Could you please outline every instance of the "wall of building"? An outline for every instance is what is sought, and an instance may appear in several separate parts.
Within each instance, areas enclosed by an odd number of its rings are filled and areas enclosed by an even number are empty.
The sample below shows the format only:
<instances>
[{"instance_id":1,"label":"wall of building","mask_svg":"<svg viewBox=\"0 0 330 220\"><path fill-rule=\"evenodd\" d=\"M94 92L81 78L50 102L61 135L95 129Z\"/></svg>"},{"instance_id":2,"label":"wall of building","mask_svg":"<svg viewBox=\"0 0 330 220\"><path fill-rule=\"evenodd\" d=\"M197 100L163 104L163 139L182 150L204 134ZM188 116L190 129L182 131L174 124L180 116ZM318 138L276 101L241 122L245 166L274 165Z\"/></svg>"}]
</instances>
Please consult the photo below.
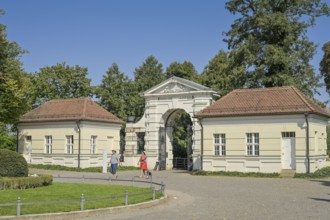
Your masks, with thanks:
<instances>
[{"instance_id":1,"label":"wall of building","mask_svg":"<svg viewBox=\"0 0 330 220\"><path fill-rule=\"evenodd\" d=\"M69 122L34 123L18 124L19 134L18 133L19 142L18 151L25 157L28 162L34 164L50 164L74 167L78 167L79 137L79 131L75 121ZM119 151L120 130L121 126L114 124L84 121L80 123L80 167L86 167L101 166L103 161L103 151L105 150L108 154L108 159L112 149ZM47 154L45 150L45 136L52 136L52 154ZM72 135L74 140L72 154L67 154L66 136L69 136ZM91 154L91 136L96 136L96 149L95 154ZM32 146L32 150L28 150L28 142L26 138L27 136L31 136Z\"/></svg>"},{"instance_id":2,"label":"wall of building","mask_svg":"<svg viewBox=\"0 0 330 220\"><path fill-rule=\"evenodd\" d=\"M221 170L228 171L253 172L281 172L282 167L281 162L281 148L282 132L295 132L296 156L296 172L302 173L306 172L307 167L306 150L306 124L304 115L295 115L279 116L230 117L222 118L211 118L203 119L204 139L203 170L217 171ZM310 152L311 173L325 164L326 152L326 133L327 119L315 116L309 116ZM247 156L246 137L246 133L259 133L259 149L260 151L259 156ZM214 134L226 134L226 156L215 156L214 149Z\"/></svg>"}]
</instances>

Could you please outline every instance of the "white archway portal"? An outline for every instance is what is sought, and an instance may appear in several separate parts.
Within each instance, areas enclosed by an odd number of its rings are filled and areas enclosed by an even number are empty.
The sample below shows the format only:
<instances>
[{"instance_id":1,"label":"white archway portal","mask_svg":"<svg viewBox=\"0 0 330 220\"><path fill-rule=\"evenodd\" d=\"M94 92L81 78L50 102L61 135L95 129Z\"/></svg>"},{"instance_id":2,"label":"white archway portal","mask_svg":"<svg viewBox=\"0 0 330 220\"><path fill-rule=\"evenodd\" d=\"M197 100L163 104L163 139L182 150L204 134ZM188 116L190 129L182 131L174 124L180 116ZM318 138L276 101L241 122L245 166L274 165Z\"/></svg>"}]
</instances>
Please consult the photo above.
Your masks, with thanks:
<instances>
[{"instance_id":1,"label":"white archway portal","mask_svg":"<svg viewBox=\"0 0 330 220\"><path fill-rule=\"evenodd\" d=\"M158 159L162 169L172 169L173 165L172 128L171 124L172 116L179 111L184 111L190 115L192 123L192 149L193 169L200 169L201 139L201 127L197 119L193 117L195 113L212 104L214 95L216 95L215 91L209 88L188 80L177 77L172 77L157 85L143 93L145 100L145 111L143 116L138 122L134 123L127 122L126 127L126 142L124 155L125 159L125 164L129 166L136 166L140 155L139 143L141 143L140 138L144 136L144 149L148 157L148 163L149 169L153 168Z\"/></svg>"}]
</instances>

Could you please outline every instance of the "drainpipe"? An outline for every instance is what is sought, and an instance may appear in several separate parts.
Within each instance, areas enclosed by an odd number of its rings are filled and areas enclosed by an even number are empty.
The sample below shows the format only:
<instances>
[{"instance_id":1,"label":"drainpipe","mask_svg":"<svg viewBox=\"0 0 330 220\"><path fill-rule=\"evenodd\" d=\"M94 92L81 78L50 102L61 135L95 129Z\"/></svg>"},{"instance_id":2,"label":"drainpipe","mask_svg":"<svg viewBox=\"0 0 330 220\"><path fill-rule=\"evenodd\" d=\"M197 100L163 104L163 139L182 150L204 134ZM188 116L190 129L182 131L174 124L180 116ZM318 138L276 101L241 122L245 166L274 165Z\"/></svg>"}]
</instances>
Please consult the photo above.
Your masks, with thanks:
<instances>
[{"instance_id":1,"label":"drainpipe","mask_svg":"<svg viewBox=\"0 0 330 220\"><path fill-rule=\"evenodd\" d=\"M80 159L81 143L81 133L80 124L80 120L76 121L76 122L78 130L78 168L80 168Z\"/></svg>"},{"instance_id":2,"label":"drainpipe","mask_svg":"<svg viewBox=\"0 0 330 220\"><path fill-rule=\"evenodd\" d=\"M202 120L199 118L197 118L199 123L201 127L201 141L200 139L201 143L201 153L200 158L201 162L200 169L202 172L203 168L203 159L204 149L204 145L203 138L204 140L203 135L204 137L203 133L203 129Z\"/></svg>"},{"instance_id":3,"label":"drainpipe","mask_svg":"<svg viewBox=\"0 0 330 220\"><path fill-rule=\"evenodd\" d=\"M308 113L303 114L305 115L306 127L306 149L307 165L307 174L311 173L310 172L310 162L309 147L310 149L309 144L309 128Z\"/></svg>"}]
</instances>

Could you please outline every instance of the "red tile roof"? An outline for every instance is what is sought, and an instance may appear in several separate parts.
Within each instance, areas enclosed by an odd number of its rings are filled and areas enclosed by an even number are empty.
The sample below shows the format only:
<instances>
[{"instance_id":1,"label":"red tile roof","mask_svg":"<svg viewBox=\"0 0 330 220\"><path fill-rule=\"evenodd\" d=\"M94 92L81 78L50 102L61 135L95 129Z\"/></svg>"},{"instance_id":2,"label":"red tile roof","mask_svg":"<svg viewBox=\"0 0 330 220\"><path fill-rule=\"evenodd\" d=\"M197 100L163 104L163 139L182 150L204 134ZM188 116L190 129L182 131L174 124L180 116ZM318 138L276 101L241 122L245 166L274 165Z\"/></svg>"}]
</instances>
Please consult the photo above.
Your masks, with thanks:
<instances>
[{"instance_id":1,"label":"red tile roof","mask_svg":"<svg viewBox=\"0 0 330 220\"><path fill-rule=\"evenodd\" d=\"M328 110L321 107L310 99L308 98L301 92L293 86L288 86L284 87L261 88L253 89L238 89L231 92L208 107L196 113L195 117L199 118L212 117L236 116L259 115L284 114L308 113L312 113L328 117L330 117L330 113Z\"/></svg>"},{"instance_id":2,"label":"red tile roof","mask_svg":"<svg viewBox=\"0 0 330 220\"><path fill-rule=\"evenodd\" d=\"M19 123L26 122L32 122L55 121L59 121L82 120L95 121L113 123L120 124L124 124L124 122L108 111L97 104L89 98L77 98L75 99L64 99L52 100L45 103L39 107L25 114L19 119Z\"/></svg>"}]
</instances>

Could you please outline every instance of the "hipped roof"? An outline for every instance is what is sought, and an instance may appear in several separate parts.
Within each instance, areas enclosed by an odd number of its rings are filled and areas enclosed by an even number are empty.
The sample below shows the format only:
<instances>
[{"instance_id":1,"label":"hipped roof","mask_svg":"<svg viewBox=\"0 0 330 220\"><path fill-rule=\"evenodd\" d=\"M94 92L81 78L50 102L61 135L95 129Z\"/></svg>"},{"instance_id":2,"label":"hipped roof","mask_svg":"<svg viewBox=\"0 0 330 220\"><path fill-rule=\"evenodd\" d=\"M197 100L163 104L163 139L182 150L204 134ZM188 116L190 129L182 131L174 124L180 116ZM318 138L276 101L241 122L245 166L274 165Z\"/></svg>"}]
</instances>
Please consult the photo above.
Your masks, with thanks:
<instances>
[{"instance_id":1,"label":"hipped roof","mask_svg":"<svg viewBox=\"0 0 330 220\"><path fill-rule=\"evenodd\" d=\"M104 122L110 123L121 124L125 123L120 119L93 101L89 98L76 98L74 99L64 99L52 100L47 102L35 109L25 114L19 119L19 123L30 122L60 121L65 121L80 120Z\"/></svg>"},{"instance_id":2,"label":"hipped roof","mask_svg":"<svg viewBox=\"0 0 330 220\"><path fill-rule=\"evenodd\" d=\"M196 113L195 117L199 118L214 117L239 116L258 115L288 114L298 114L302 113L315 114L321 115L326 117L330 117L330 113L328 109L323 108L307 97L300 91L296 88L292 86L288 86L284 87L261 88L253 89L240 89L234 90L208 107Z\"/></svg>"}]
</instances>

